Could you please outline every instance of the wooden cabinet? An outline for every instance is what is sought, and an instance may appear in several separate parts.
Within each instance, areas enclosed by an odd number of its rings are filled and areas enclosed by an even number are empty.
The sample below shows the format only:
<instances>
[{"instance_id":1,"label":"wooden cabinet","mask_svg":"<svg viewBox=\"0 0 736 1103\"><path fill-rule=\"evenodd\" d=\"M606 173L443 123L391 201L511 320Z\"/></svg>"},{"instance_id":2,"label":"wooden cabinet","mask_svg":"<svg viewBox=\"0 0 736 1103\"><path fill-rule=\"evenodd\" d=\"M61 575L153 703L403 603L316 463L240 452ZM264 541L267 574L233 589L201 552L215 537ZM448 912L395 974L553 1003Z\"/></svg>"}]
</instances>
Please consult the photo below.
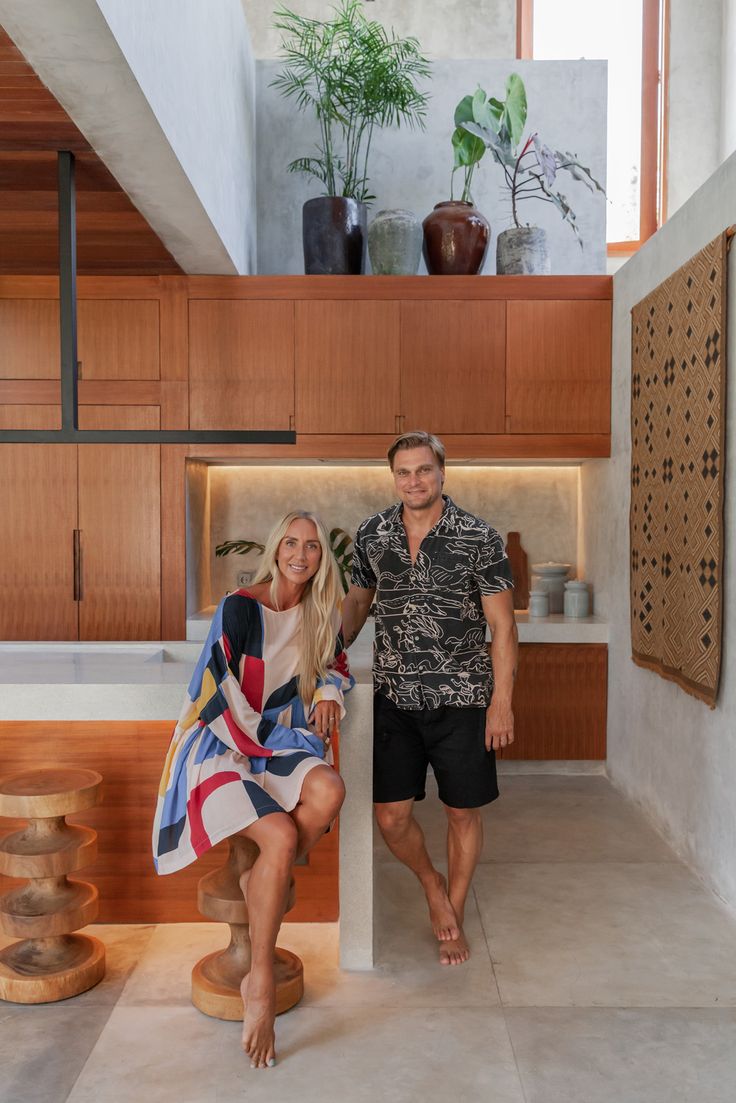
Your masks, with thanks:
<instances>
[{"instance_id":1,"label":"wooden cabinet","mask_svg":"<svg viewBox=\"0 0 736 1103\"><path fill-rule=\"evenodd\" d=\"M0 379L58 379L60 375L60 357L59 310L58 301L53 299L11 298L0 298Z\"/></svg>"},{"instance_id":2,"label":"wooden cabinet","mask_svg":"<svg viewBox=\"0 0 736 1103\"><path fill-rule=\"evenodd\" d=\"M506 386L506 430L510 433L610 434L611 324L611 304L607 301L551 301L509 301L507 309Z\"/></svg>"},{"instance_id":3,"label":"wooden cabinet","mask_svg":"<svg viewBox=\"0 0 736 1103\"><path fill-rule=\"evenodd\" d=\"M78 346L79 378L85 380L153 380L160 378L159 300L128 300L80 299L78 305Z\"/></svg>"},{"instance_id":4,"label":"wooden cabinet","mask_svg":"<svg viewBox=\"0 0 736 1103\"><path fill-rule=\"evenodd\" d=\"M400 307L397 301L297 301L296 306L296 428L298 433L311 434L395 434L400 411L399 348Z\"/></svg>"},{"instance_id":5,"label":"wooden cabinet","mask_svg":"<svg viewBox=\"0 0 736 1103\"><path fill-rule=\"evenodd\" d=\"M292 302L192 300L189 305L189 416L191 429L289 429L294 412L294 306Z\"/></svg>"},{"instance_id":6,"label":"wooden cabinet","mask_svg":"<svg viewBox=\"0 0 736 1103\"><path fill-rule=\"evenodd\" d=\"M401 303L401 391L400 408L405 428L429 427L437 434L497 434L505 431L505 344L506 306L505 302L461 301L415 301Z\"/></svg>"},{"instance_id":7,"label":"wooden cabinet","mask_svg":"<svg viewBox=\"0 0 736 1103\"><path fill-rule=\"evenodd\" d=\"M518 672L514 690L515 742L501 753L504 759L550 760L600 760L606 758L607 685L607 644L520 644Z\"/></svg>"},{"instance_id":8,"label":"wooden cabinet","mask_svg":"<svg viewBox=\"0 0 736 1103\"><path fill-rule=\"evenodd\" d=\"M59 640L77 638L77 603L74 598L73 534L77 526L77 449L70 445L7 444L0 446L0 540L3 568L0 572L0 640Z\"/></svg>"}]
</instances>

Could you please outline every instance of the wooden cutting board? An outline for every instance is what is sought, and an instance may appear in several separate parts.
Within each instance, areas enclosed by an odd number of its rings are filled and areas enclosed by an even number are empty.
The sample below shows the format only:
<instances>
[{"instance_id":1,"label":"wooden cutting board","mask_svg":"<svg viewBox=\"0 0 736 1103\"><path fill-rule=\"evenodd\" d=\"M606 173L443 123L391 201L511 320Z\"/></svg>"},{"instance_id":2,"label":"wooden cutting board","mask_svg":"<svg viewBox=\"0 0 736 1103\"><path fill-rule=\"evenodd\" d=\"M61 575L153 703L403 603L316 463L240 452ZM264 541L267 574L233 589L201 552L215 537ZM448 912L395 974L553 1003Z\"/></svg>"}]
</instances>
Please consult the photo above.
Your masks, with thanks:
<instances>
[{"instance_id":1,"label":"wooden cutting board","mask_svg":"<svg viewBox=\"0 0 736 1103\"><path fill-rule=\"evenodd\" d=\"M528 557L521 544L519 532L508 532L507 541L507 553L511 566L514 582L513 605L515 609L527 609L529 604L529 580Z\"/></svg>"}]
</instances>

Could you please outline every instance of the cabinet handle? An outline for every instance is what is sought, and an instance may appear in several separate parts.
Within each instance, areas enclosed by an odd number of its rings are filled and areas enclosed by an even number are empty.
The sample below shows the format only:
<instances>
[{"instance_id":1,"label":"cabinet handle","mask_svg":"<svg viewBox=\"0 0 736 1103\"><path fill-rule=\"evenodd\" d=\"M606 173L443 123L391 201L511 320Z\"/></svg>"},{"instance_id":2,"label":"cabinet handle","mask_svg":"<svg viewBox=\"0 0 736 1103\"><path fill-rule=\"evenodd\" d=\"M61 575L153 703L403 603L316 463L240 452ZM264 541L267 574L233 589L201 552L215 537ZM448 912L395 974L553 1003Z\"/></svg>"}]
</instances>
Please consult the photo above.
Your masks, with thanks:
<instances>
[{"instance_id":1,"label":"cabinet handle","mask_svg":"<svg viewBox=\"0 0 736 1103\"><path fill-rule=\"evenodd\" d=\"M397 435L401 434L404 431L403 428L404 415L398 413L395 417L395 431Z\"/></svg>"},{"instance_id":2,"label":"cabinet handle","mask_svg":"<svg viewBox=\"0 0 736 1103\"><path fill-rule=\"evenodd\" d=\"M289 430L291 431L295 430L295 414L289 414Z\"/></svg>"},{"instance_id":3,"label":"cabinet handle","mask_svg":"<svg viewBox=\"0 0 736 1103\"><path fill-rule=\"evenodd\" d=\"M81 530L75 529L73 532L73 572L74 570L73 585L74 590L73 599L76 601L82 601L82 561L81 538Z\"/></svg>"}]
</instances>

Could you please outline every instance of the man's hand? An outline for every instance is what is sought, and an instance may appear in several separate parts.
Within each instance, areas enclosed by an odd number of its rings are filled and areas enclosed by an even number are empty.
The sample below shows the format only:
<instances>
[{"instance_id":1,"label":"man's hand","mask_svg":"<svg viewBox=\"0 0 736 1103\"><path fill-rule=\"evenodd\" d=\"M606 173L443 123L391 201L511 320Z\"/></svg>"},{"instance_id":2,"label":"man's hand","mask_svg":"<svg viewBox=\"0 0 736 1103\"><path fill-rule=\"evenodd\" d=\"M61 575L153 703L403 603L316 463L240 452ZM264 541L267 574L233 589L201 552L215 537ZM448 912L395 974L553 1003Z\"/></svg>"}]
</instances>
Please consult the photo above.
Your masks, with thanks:
<instances>
[{"instance_id":1,"label":"man's hand","mask_svg":"<svg viewBox=\"0 0 736 1103\"><path fill-rule=\"evenodd\" d=\"M514 721L511 703L505 704L494 697L486 712L485 739L486 750L498 750L511 745L514 741Z\"/></svg>"},{"instance_id":2,"label":"man's hand","mask_svg":"<svg viewBox=\"0 0 736 1103\"><path fill-rule=\"evenodd\" d=\"M312 718L312 724L315 734L323 740L325 747L329 746L332 738L335 734L339 734L340 706L337 701L327 700L318 703L315 707Z\"/></svg>"}]
</instances>

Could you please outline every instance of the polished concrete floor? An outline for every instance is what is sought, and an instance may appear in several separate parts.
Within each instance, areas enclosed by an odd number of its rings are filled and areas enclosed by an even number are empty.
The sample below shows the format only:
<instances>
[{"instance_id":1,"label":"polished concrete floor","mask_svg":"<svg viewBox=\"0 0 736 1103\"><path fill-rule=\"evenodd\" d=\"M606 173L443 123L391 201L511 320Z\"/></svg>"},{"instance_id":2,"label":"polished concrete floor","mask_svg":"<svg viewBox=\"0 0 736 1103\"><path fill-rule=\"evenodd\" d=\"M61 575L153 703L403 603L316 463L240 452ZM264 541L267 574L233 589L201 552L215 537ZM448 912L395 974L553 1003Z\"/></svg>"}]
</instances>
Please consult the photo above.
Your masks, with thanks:
<instances>
[{"instance_id":1,"label":"polished concrete floor","mask_svg":"<svg viewBox=\"0 0 736 1103\"><path fill-rule=\"evenodd\" d=\"M276 1021L280 1063L273 1070L252 1070L239 1049L239 1025L208 1019L192 1008L187 995L190 967L201 955L223 944L222 928L214 924L96 927L108 947L108 975L98 987L74 1000L35 1008L0 1003L0 1100L4 1103L230 1103L234 1101L384 1103L696 1103L731 1103L736 1097L736 923L603 776L514 776L504 778L502 799L486 813L486 844L465 926L474 952L467 966L440 968L417 885L380 847L378 968L369 974L339 972L336 925L284 925L280 944L299 952L305 964L306 992L301 1005ZM433 800L419 809L431 851L441 862L443 845L442 814Z\"/></svg>"}]
</instances>

